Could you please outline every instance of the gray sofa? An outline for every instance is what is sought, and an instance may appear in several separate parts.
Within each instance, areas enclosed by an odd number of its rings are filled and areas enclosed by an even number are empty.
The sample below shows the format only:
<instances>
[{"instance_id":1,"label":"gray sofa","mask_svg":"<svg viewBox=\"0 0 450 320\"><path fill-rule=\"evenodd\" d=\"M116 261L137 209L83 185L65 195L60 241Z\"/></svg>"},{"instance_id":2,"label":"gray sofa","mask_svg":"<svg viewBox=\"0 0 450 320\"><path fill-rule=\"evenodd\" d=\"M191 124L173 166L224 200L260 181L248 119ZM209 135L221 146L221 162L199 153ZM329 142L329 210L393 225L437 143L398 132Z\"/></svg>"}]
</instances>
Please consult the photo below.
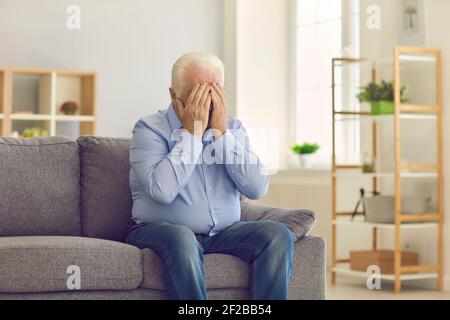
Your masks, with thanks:
<instances>
[{"instance_id":1,"label":"gray sofa","mask_svg":"<svg viewBox=\"0 0 450 320\"><path fill-rule=\"evenodd\" d=\"M128 182L129 170L129 139L82 137L75 141L62 137L20 139L0 137L0 299L167 299L161 277L161 265L159 257L150 249L140 250L123 242L127 233L132 203ZM293 266L293 275L289 295L290 299L323 299L325 283L325 250L323 238L298 234L300 239L296 242ZM248 299L249 265L235 257L222 254L206 254L204 261L209 299ZM285 210L253 205L247 202L242 205L242 219L265 219L266 215L279 216L287 213L302 214L301 210ZM68 278L77 275L70 266L79 268L80 289L68 287Z\"/></svg>"}]
</instances>

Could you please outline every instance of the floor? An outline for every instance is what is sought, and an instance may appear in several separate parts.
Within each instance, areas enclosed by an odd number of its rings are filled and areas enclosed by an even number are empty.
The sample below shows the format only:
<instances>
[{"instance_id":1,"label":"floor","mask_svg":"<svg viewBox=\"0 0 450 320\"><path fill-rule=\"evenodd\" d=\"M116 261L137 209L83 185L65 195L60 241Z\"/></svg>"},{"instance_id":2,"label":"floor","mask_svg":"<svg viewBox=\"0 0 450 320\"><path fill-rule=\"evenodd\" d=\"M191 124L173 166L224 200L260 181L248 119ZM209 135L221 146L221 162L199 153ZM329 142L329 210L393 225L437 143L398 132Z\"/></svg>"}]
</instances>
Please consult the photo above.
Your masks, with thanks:
<instances>
[{"instance_id":1,"label":"floor","mask_svg":"<svg viewBox=\"0 0 450 320\"><path fill-rule=\"evenodd\" d=\"M394 292L392 283L388 282L382 282L380 290L369 290L366 286L363 280L346 279L345 277L341 276L337 281L336 285L327 284L327 299L332 300L450 300L450 292L441 292L403 285L401 294L395 294Z\"/></svg>"}]
</instances>

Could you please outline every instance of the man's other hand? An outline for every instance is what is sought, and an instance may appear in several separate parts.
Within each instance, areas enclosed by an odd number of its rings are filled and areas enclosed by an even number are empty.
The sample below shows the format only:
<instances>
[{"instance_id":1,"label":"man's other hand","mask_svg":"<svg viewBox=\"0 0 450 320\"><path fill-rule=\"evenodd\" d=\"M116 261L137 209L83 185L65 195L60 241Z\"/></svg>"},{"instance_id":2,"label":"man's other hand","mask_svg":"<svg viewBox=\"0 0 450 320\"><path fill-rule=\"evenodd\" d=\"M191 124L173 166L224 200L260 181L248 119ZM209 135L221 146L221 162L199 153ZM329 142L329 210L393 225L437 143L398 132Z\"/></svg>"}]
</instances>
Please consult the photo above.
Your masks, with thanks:
<instances>
[{"instance_id":1,"label":"man's other hand","mask_svg":"<svg viewBox=\"0 0 450 320\"><path fill-rule=\"evenodd\" d=\"M182 99L177 98L171 89L172 103L174 108L182 123L183 128L187 130L197 138L201 140L208 124L209 116L209 107L210 107L212 98L210 92L210 86L207 84L198 84L192 89L185 106L181 100Z\"/></svg>"},{"instance_id":2,"label":"man's other hand","mask_svg":"<svg viewBox=\"0 0 450 320\"><path fill-rule=\"evenodd\" d=\"M212 109L211 119L210 124L211 128L214 129L214 133L217 138L217 134L222 135L224 134L227 128L227 107L225 94L223 88L214 82L211 87Z\"/></svg>"}]
</instances>

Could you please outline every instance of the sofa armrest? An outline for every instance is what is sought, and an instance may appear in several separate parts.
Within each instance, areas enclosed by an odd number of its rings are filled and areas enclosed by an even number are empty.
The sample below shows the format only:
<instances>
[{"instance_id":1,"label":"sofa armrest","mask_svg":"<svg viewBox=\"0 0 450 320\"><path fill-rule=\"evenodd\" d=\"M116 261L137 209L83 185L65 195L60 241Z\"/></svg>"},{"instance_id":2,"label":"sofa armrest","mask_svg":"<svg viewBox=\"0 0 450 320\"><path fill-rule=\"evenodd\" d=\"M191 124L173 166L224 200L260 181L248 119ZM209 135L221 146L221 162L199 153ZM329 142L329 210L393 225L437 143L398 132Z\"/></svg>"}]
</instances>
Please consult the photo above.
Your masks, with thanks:
<instances>
[{"instance_id":1,"label":"sofa armrest","mask_svg":"<svg viewBox=\"0 0 450 320\"><path fill-rule=\"evenodd\" d=\"M295 243L293 260L292 265L292 276L289 289L289 294L288 298L291 300L322 300L326 298L325 292L326 290L326 248L324 239L317 236L307 235Z\"/></svg>"},{"instance_id":2,"label":"sofa armrest","mask_svg":"<svg viewBox=\"0 0 450 320\"><path fill-rule=\"evenodd\" d=\"M314 224L316 215L313 211L306 209L289 209L277 208L253 204L247 201L241 201L241 220L245 221L268 220L273 220L285 224L293 233L296 241L297 241L307 234Z\"/></svg>"}]
</instances>

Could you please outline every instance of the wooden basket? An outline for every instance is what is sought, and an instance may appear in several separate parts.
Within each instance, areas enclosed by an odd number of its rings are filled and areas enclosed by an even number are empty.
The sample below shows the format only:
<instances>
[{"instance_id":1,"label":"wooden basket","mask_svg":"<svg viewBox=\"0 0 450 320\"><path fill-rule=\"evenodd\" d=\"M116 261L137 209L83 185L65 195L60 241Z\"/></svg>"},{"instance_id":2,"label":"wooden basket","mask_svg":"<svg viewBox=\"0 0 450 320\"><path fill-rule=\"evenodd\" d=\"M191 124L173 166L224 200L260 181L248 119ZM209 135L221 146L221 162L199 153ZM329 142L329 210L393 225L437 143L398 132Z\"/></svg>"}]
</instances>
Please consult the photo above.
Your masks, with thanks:
<instances>
[{"instance_id":1,"label":"wooden basket","mask_svg":"<svg viewBox=\"0 0 450 320\"><path fill-rule=\"evenodd\" d=\"M394 274L394 250L378 250L374 251L350 251L350 268L353 270L366 272L368 267L372 265L376 265L379 266L382 274ZM418 265L419 258L417 253L413 252L407 252L403 251L401 254L401 262L402 266L407 266Z\"/></svg>"}]
</instances>

